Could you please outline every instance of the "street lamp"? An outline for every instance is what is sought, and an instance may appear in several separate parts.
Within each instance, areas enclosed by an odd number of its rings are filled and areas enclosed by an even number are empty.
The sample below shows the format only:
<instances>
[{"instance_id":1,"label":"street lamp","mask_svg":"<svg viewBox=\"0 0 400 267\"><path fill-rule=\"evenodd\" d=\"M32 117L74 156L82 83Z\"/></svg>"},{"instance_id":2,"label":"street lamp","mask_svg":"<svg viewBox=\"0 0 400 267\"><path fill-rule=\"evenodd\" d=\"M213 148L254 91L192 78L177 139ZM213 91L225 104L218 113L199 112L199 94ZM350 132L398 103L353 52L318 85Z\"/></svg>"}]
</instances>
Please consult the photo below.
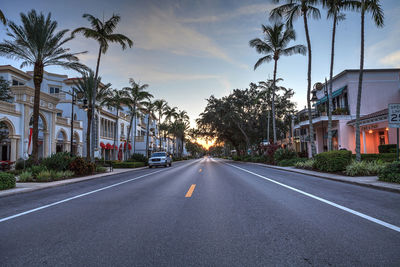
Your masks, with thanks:
<instances>
[{"instance_id":1,"label":"street lamp","mask_svg":"<svg viewBox=\"0 0 400 267\"><path fill-rule=\"evenodd\" d=\"M75 92L75 87L74 89L73 87L71 92L63 91L65 93L71 95L71 117L70 136L70 153L72 157L73 155L73 142L74 120L74 106L76 103L77 98L79 100L83 98L83 94L80 92L79 91L76 95Z\"/></svg>"}]
</instances>

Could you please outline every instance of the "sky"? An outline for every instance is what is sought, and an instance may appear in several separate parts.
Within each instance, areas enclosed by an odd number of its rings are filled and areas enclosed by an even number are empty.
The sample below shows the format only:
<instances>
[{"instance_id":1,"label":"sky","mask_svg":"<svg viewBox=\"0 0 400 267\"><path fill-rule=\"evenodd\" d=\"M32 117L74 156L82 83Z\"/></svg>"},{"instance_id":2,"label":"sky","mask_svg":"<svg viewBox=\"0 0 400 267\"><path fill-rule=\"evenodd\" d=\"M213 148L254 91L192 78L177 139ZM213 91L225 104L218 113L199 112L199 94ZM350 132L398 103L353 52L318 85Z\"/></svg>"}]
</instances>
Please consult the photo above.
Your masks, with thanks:
<instances>
[{"instance_id":1,"label":"sky","mask_svg":"<svg viewBox=\"0 0 400 267\"><path fill-rule=\"evenodd\" d=\"M124 34L134 41L133 48L125 50L115 44L111 44L109 51L101 58L100 73L103 82L110 82L113 88L119 89L129 85L129 78L149 85L149 91L158 99L164 99L171 105L187 111L190 117L191 125L195 127L195 120L204 109L210 96L223 97L236 88L244 89L252 82L257 82L272 78L273 62L265 64L254 71L253 66L261 55L248 45L250 39L262 37L261 24L271 24L267 17L274 4L267 0L182 0L178 1L166 0L135 0L131 1L115 0L111 1L103 0L49 0L1 0L0 7L6 18L20 24L20 11L25 13L33 8L46 14L51 11L52 16L58 23L58 29L74 29L82 26L89 27L87 20L81 17L85 12L106 19L115 14L119 14L121 19L116 32ZM371 21L371 16L367 14L365 52L365 68L400 68L400 0L381 0L385 15L385 27L377 28ZM337 33L334 75L346 69L354 69L359 67L360 46L360 17L358 13L346 12L346 20L339 23ZM322 81L329 76L330 52L332 21L326 19L326 12L321 9L321 20L310 20L309 26L312 48L312 83ZM295 55L288 57L282 57L278 63L277 75L284 80L281 85L295 90L294 99L299 110L306 105L306 94L307 56ZM79 36L65 45L73 52L88 51L79 59L90 68L95 69L98 47L95 41ZM294 25L298 38L290 45L301 44L306 45L303 22L299 19ZM71 77L77 76L76 72L56 67L48 67L45 71L66 74ZM19 68L20 62L5 58L0 58L0 65L9 64ZM0 27L0 40L7 38L5 26ZM33 68L25 67L24 72Z\"/></svg>"}]
</instances>

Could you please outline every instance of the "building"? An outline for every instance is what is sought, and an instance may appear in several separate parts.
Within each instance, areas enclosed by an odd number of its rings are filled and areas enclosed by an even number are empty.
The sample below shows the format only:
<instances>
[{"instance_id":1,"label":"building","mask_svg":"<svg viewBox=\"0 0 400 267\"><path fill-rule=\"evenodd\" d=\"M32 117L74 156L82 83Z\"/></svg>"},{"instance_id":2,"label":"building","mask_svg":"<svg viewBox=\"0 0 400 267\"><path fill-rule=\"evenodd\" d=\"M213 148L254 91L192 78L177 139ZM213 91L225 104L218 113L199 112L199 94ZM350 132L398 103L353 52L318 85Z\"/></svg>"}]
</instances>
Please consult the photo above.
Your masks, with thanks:
<instances>
[{"instance_id":1,"label":"building","mask_svg":"<svg viewBox=\"0 0 400 267\"><path fill-rule=\"evenodd\" d=\"M45 72L41 86L40 116L39 123L39 157L43 158L57 152L70 151L72 138L72 152L76 155L87 156L86 142L88 119L84 99L76 99L73 107L72 94L74 83L78 78L70 78L66 75ZM146 144L147 122L149 122L149 152L160 150L172 152L173 140L168 137L163 140L160 148L160 139L156 119L152 117L148 121L148 115L142 114L136 118L136 136L133 125L130 134L130 138L128 138L129 127L135 123L130 116L128 107L124 106L117 113L116 109L99 105L95 112L95 123L97 131L91 135L95 137L95 157L109 159L124 159L135 150L136 153L146 154ZM22 71L9 65L2 65L0 69L0 77L8 81L14 98L10 102L0 101L0 136L1 140L0 151L1 161L14 161L19 158L27 157L30 152L31 129L33 124L32 118L34 94L33 73ZM71 139L71 125L73 121L73 130Z\"/></svg>"},{"instance_id":2,"label":"building","mask_svg":"<svg viewBox=\"0 0 400 267\"><path fill-rule=\"evenodd\" d=\"M389 103L400 103L400 69L368 69L364 71L360 116L361 138L361 153L378 153L378 146L384 144L396 144L396 130L388 128L388 112L387 108ZM346 149L355 153L355 125L358 85L359 70L345 70L333 77L333 89L332 94L333 110L332 114L333 144L333 150ZM327 133L328 121L327 110L328 106L326 85L322 84L320 90L315 90L316 98L312 115L312 121L314 128L314 137L317 153L327 151ZM307 109L298 112L295 119L294 132L294 145L297 151L305 152L311 157L311 148L309 140L309 123Z\"/></svg>"}]
</instances>

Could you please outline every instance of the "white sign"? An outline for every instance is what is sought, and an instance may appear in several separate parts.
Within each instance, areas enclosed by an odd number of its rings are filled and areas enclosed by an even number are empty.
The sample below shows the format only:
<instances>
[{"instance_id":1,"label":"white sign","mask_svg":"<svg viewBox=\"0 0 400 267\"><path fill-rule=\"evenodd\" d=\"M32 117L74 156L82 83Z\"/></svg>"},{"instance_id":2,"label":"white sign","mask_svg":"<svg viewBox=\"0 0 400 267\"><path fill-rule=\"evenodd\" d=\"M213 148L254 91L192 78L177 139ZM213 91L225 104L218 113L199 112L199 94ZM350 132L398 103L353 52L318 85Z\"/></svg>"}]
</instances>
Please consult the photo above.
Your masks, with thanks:
<instances>
[{"instance_id":1,"label":"white sign","mask_svg":"<svg viewBox=\"0 0 400 267\"><path fill-rule=\"evenodd\" d=\"M388 127L391 128L400 128L400 103L398 104L389 104L388 107Z\"/></svg>"}]
</instances>

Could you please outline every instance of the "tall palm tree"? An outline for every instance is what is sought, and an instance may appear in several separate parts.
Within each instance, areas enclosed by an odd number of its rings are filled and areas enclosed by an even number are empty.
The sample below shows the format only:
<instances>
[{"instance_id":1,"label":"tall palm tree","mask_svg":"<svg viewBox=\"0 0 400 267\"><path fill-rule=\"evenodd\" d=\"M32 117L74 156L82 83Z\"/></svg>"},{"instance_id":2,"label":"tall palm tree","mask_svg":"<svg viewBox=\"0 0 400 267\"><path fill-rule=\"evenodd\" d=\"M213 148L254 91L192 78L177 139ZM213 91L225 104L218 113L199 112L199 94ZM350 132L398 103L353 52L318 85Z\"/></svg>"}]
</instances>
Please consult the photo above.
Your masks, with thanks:
<instances>
[{"instance_id":1,"label":"tall palm tree","mask_svg":"<svg viewBox=\"0 0 400 267\"><path fill-rule=\"evenodd\" d=\"M78 79L74 82L74 89L77 94L82 94L84 99L88 102L87 116L87 120L86 145L86 156L89 161L90 159L90 152L89 154L90 148L91 140L95 140L94 139L95 134L92 135L92 114L95 113L98 106L93 107L93 102L92 100L94 96L93 93L93 89L95 85L94 73L91 69L87 72L83 73L82 78ZM96 101L94 102L100 103L110 94L110 90L111 84L109 83L104 86L101 82L101 77L97 77L97 84L101 85L97 88L96 97ZM94 130L93 133L97 132L97 129Z\"/></svg>"},{"instance_id":2,"label":"tall palm tree","mask_svg":"<svg viewBox=\"0 0 400 267\"><path fill-rule=\"evenodd\" d=\"M156 117L154 113L155 113L156 109L154 102L153 103L149 97L148 99L144 104L143 110L147 117L146 136L146 158L150 157L149 156L149 141L150 123L151 119Z\"/></svg>"},{"instance_id":3,"label":"tall palm tree","mask_svg":"<svg viewBox=\"0 0 400 267\"><path fill-rule=\"evenodd\" d=\"M168 105L166 101L163 99L159 99L161 100L155 100L154 103L156 111L158 114L158 125L159 127L161 125L161 121L162 117L164 114ZM162 137L160 128L158 127L159 137L159 148L161 152L162 146Z\"/></svg>"},{"instance_id":4,"label":"tall palm tree","mask_svg":"<svg viewBox=\"0 0 400 267\"><path fill-rule=\"evenodd\" d=\"M0 20L5 26L7 22L7 21L5 17L3 12L2 11L1 9L0 12Z\"/></svg>"},{"instance_id":5,"label":"tall palm tree","mask_svg":"<svg viewBox=\"0 0 400 267\"><path fill-rule=\"evenodd\" d=\"M341 12L348 9L354 9L357 5L357 1L345 0L322 0L323 5L327 10L327 19L332 18L333 20L332 32L331 47L331 53L330 72L328 96L328 151L332 151L332 108L333 108L332 104L333 76L334 59L335 49L335 43L336 29L338 22L345 19L345 14ZM324 86L328 86L327 84Z\"/></svg>"},{"instance_id":6,"label":"tall palm tree","mask_svg":"<svg viewBox=\"0 0 400 267\"><path fill-rule=\"evenodd\" d=\"M86 69L85 65L80 64L77 55L81 54L86 52L76 53L70 53L69 49L62 46L74 38L72 37L63 37L69 30L66 29L56 32L57 22L51 19L51 12L45 17L43 13L38 14L35 10L31 10L26 14L20 13L22 25L18 25L11 21L8 22L8 26L7 35L12 38L0 44L0 56L4 56L13 59L22 60L21 68L31 65L34 65L33 79L35 90L34 94L33 117L33 130L32 139L33 143L32 152L33 159L36 163L38 159L38 132L40 101L40 90L43 79L44 68L48 66L57 65L69 69L79 70Z\"/></svg>"},{"instance_id":7,"label":"tall palm tree","mask_svg":"<svg viewBox=\"0 0 400 267\"><path fill-rule=\"evenodd\" d=\"M168 133L171 133L171 128L170 128L172 121L172 119L176 120L178 117L178 111L177 113L178 108L176 107L172 107L167 106L166 108L165 115L165 120L169 126L169 130ZM173 139L173 149L175 149L175 143ZM168 142L168 149L169 147L169 140Z\"/></svg>"},{"instance_id":8,"label":"tall palm tree","mask_svg":"<svg viewBox=\"0 0 400 267\"><path fill-rule=\"evenodd\" d=\"M119 121L119 112L121 108L121 106L125 105L129 105L129 100L127 91L123 90L120 90L114 89L109 92L109 95L105 97L101 103L103 106L103 104L107 106L108 107L112 107L116 109L116 122L114 130L114 149L117 145L118 123ZM114 153L114 160L117 160L117 153Z\"/></svg>"},{"instance_id":9,"label":"tall palm tree","mask_svg":"<svg viewBox=\"0 0 400 267\"><path fill-rule=\"evenodd\" d=\"M109 43L119 43L124 51L127 46L132 47L133 45L133 41L124 35L120 34L114 32L120 20L120 16L114 14L110 19L105 22L89 14L84 14L82 18L86 18L89 22L91 26L90 28L85 27L81 27L74 30L71 34L81 33L87 38L96 40L99 44L99 48L96 66L95 75L95 83L98 77L101 54L105 54L109 47ZM92 142L91 151L91 155L93 161L94 159L94 148L95 144ZM96 98L95 96L98 85L97 82L94 87L94 95L93 102ZM93 107L96 103L92 103ZM94 117L91 118L94 120ZM94 116L94 114L91 115Z\"/></svg>"},{"instance_id":10,"label":"tall palm tree","mask_svg":"<svg viewBox=\"0 0 400 267\"><path fill-rule=\"evenodd\" d=\"M142 107L146 100L153 97L153 95L146 91L144 90L148 88L148 84L139 85L141 84L136 82L135 81L135 80L131 78L129 80L131 87L124 87L123 90L127 91L129 100L129 106L131 118L130 124L128 130L128 143L130 143L131 132L133 121L134 119L134 132L133 153L137 152L136 151L136 140L137 122L138 112L141 107Z\"/></svg>"},{"instance_id":11,"label":"tall palm tree","mask_svg":"<svg viewBox=\"0 0 400 267\"><path fill-rule=\"evenodd\" d=\"M185 136L186 131L189 129L189 117L186 111L184 110L178 112L178 117L176 121L176 130L175 135L176 133L176 138L179 138L180 142L180 144L179 149L177 149L179 152L179 156L181 157L183 153L183 148L184 144Z\"/></svg>"},{"instance_id":12,"label":"tall palm tree","mask_svg":"<svg viewBox=\"0 0 400 267\"><path fill-rule=\"evenodd\" d=\"M277 22L272 26L268 26L262 25L262 30L265 35L263 41L259 38L252 39L249 43L250 46L256 48L257 53L266 54L266 55L258 60L254 66L255 71L261 64L269 62L273 60L274 62L272 100L272 111L273 133L274 143L277 143L276 128L275 103L276 72L277 74L277 62L281 56L288 56L296 54L306 55L306 47L302 45L296 45L289 47L288 46L291 41L296 39L296 35L294 29L285 26L283 23Z\"/></svg>"},{"instance_id":13,"label":"tall palm tree","mask_svg":"<svg viewBox=\"0 0 400 267\"><path fill-rule=\"evenodd\" d=\"M316 154L316 149L314 139L314 131L312 121L311 93L311 77L312 57L312 53L310 36L308 26L308 18L312 17L312 18L316 19L320 18L320 10L313 5L319 4L319 0L284 0L286 3L271 10L270 15L272 19L285 17L286 23L291 29L293 25L294 20L300 17L303 17L304 27L306 36L308 52L308 58L307 81L307 102L309 122L309 134L310 140L312 157ZM284 1L282 0L274 0L275 4Z\"/></svg>"},{"instance_id":14,"label":"tall palm tree","mask_svg":"<svg viewBox=\"0 0 400 267\"><path fill-rule=\"evenodd\" d=\"M361 39L360 60L360 64L359 79L357 96L356 117L356 160L361 161L360 135L360 113L362 90L363 73L364 63L364 47L365 35L364 31L365 25L365 13L371 13L373 21L377 27L384 27L384 13L379 0L359 0L357 4L357 9L361 14Z\"/></svg>"}]
</instances>

